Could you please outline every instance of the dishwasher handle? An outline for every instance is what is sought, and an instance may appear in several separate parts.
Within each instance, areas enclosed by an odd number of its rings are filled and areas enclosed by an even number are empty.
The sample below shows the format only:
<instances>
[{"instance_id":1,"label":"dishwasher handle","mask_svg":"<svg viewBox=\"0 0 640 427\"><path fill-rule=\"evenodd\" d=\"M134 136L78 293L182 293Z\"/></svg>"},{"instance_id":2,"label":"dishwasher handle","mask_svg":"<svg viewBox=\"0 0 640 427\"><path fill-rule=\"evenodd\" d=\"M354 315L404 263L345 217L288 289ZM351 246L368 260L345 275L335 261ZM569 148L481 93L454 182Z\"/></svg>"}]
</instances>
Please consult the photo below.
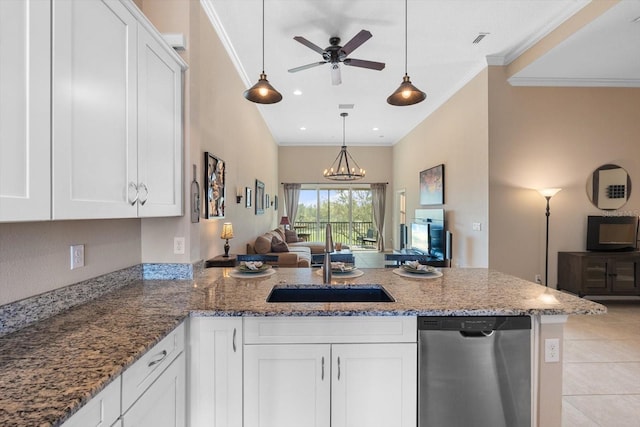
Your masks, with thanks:
<instances>
[{"instance_id":1,"label":"dishwasher handle","mask_svg":"<svg viewBox=\"0 0 640 427\"><path fill-rule=\"evenodd\" d=\"M490 330L488 331L459 331L460 335L464 337L465 338L484 338L493 336L495 332L494 330Z\"/></svg>"}]
</instances>

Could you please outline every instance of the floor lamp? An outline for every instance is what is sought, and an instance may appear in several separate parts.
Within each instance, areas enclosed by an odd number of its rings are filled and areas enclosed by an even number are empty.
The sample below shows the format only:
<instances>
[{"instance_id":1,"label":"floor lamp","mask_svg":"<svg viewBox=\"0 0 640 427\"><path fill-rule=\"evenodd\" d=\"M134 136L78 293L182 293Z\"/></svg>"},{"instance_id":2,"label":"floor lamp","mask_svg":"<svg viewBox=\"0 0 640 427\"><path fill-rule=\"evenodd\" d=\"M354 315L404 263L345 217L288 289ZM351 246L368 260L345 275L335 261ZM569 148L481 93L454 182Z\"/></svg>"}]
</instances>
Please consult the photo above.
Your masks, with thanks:
<instances>
[{"instance_id":1,"label":"floor lamp","mask_svg":"<svg viewBox=\"0 0 640 427\"><path fill-rule=\"evenodd\" d=\"M550 206L550 199L562 189L560 188L548 188L537 190L546 200L546 233L545 256L545 286L548 286L548 263L549 241L549 228Z\"/></svg>"}]
</instances>

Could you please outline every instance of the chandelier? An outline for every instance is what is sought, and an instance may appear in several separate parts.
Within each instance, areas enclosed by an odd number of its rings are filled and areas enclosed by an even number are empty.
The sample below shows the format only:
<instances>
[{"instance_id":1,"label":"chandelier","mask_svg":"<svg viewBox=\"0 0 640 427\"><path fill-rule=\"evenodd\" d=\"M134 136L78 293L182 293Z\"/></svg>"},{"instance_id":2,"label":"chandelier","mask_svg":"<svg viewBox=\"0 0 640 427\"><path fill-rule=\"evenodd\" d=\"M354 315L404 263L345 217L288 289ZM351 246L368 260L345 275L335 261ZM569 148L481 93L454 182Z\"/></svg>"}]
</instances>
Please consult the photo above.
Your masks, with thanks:
<instances>
[{"instance_id":1,"label":"chandelier","mask_svg":"<svg viewBox=\"0 0 640 427\"><path fill-rule=\"evenodd\" d=\"M348 113L344 112L339 115L343 118L343 143L340 151L330 168L324 170L323 174L325 178L336 181L353 181L361 179L365 176L366 171L358 166L356 162L348 152L345 143L345 119L348 115Z\"/></svg>"}]
</instances>

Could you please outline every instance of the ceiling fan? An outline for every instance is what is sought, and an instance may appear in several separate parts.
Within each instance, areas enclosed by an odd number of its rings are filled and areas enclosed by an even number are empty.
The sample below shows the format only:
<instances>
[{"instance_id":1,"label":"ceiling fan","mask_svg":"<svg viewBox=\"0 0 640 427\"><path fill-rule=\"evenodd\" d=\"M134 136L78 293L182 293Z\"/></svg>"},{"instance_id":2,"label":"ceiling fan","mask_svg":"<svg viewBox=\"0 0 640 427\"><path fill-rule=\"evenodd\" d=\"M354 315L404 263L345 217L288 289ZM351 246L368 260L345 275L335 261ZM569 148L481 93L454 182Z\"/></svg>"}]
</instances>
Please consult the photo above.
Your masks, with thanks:
<instances>
[{"instance_id":1,"label":"ceiling fan","mask_svg":"<svg viewBox=\"0 0 640 427\"><path fill-rule=\"evenodd\" d=\"M358 59L348 57L352 52L366 41L373 36L368 30L362 30L343 46L340 46L340 37L331 37L329 40L330 46L324 49L321 48L303 37L299 36L294 37L295 40L322 55L323 61L312 63L287 70L292 73L329 63L331 67L331 77L333 86L341 84L340 62L345 65L377 70L381 70L385 68L385 63Z\"/></svg>"}]
</instances>

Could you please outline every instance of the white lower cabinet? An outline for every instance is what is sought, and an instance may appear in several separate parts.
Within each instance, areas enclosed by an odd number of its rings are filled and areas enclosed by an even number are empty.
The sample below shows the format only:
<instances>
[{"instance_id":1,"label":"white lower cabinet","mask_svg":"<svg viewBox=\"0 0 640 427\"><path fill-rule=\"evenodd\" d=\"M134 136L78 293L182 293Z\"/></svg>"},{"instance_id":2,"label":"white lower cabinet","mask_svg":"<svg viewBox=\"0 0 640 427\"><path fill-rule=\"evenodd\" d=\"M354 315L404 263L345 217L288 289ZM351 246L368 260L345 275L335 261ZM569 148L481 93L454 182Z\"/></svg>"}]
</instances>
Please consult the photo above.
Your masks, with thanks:
<instances>
[{"instance_id":1,"label":"white lower cabinet","mask_svg":"<svg viewBox=\"0 0 640 427\"><path fill-rule=\"evenodd\" d=\"M185 354L181 353L131 407L122 417L122 427L185 427Z\"/></svg>"},{"instance_id":2,"label":"white lower cabinet","mask_svg":"<svg viewBox=\"0 0 640 427\"><path fill-rule=\"evenodd\" d=\"M354 318L341 318L269 319L245 318L245 327L249 335L249 344L245 335L244 374L244 427L250 427L415 427L417 423L417 350L415 324L411 319L387 318L371 318L367 327L367 317ZM279 344L268 344L270 335ZM344 342L353 339L356 343Z\"/></svg>"},{"instance_id":3,"label":"white lower cabinet","mask_svg":"<svg viewBox=\"0 0 640 427\"><path fill-rule=\"evenodd\" d=\"M118 377L87 403L76 413L63 424L63 427L80 427L95 426L102 427L119 426L118 423L121 411L120 407L121 387L121 378Z\"/></svg>"},{"instance_id":4,"label":"white lower cabinet","mask_svg":"<svg viewBox=\"0 0 640 427\"><path fill-rule=\"evenodd\" d=\"M242 414L243 326L242 318L208 317L190 317L189 346L189 423L190 427L243 427Z\"/></svg>"}]
</instances>

